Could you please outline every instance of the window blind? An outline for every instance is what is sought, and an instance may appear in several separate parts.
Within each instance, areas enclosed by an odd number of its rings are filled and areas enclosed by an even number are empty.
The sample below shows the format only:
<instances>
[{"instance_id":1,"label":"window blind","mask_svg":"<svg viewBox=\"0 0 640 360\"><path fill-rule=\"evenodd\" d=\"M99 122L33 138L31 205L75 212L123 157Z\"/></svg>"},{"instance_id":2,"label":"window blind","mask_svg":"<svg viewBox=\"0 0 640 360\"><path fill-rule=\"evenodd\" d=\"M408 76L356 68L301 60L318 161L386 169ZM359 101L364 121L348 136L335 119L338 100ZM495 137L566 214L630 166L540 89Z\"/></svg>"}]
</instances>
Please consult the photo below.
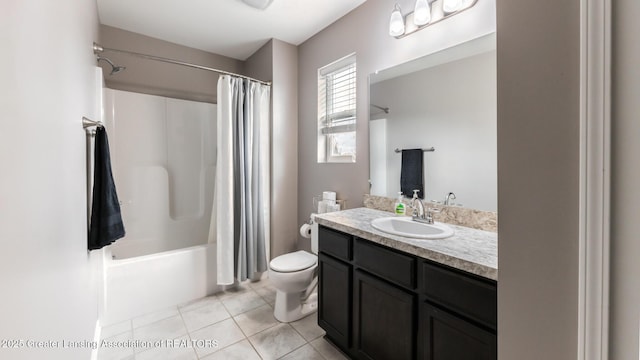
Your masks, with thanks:
<instances>
[{"instance_id":1,"label":"window blind","mask_svg":"<svg viewBox=\"0 0 640 360\"><path fill-rule=\"evenodd\" d=\"M319 77L319 120L321 133L324 135L342 133L355 131L356 111L356 68L355 57L348 64L332 71L320 72Z\"/></svg>"}]
</instances>

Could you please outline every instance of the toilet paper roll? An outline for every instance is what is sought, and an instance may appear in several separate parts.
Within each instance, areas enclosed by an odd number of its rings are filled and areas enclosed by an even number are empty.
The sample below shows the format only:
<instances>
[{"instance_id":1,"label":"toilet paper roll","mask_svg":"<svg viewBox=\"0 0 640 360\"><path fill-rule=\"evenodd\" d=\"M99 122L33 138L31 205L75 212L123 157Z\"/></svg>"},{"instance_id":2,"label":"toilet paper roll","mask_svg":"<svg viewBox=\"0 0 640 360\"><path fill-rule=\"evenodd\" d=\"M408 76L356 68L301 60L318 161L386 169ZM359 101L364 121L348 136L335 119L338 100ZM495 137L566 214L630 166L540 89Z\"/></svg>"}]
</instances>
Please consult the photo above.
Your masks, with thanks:
<instances>
[{"instance_id":1,"label":"toilet paper roll","mask_svg":"<svg viewBox=\"0 0 640 360\"><path fill-rule=\"evenodd\" d=\"M335 203L336 197L336 192L330 191L324 191L323 194L323 200L333 200Z\"/></svg>"},{"instance_id":2,"label":"toilet paper roll","mask_svg":"<svg viewBox=\"0 0 640 360\"><path fill-rule=\"evenodd\" d=\"M311 236L312 226L306 223L300 227L300 233L302 237L306 238L310 238Z\"/></svg>"}]
</instances>

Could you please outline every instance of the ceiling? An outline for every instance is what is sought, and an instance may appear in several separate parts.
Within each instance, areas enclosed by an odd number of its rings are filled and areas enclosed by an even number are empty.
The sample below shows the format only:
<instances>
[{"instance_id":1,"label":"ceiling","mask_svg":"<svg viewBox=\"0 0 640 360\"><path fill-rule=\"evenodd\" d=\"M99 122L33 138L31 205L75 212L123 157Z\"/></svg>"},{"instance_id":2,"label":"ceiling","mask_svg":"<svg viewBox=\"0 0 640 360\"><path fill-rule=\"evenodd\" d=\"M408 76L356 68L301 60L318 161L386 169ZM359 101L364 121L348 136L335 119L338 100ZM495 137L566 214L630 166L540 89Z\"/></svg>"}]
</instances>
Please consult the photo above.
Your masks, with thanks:
<instances>
[{"instance_id":1,"label":"ceiling","mask_svg":"<svg viewBox=\"0 0 640 360\"><path fill-rule=\"evenodd\" d=\"M299 45L364 2L365 0L276 0L265 10L255 9L238 0L97 0L99 17L102 24L138 33L152 37L241 60L245 60L269 40L275 38L295 45Z\"/></svg>"}]
</instances>

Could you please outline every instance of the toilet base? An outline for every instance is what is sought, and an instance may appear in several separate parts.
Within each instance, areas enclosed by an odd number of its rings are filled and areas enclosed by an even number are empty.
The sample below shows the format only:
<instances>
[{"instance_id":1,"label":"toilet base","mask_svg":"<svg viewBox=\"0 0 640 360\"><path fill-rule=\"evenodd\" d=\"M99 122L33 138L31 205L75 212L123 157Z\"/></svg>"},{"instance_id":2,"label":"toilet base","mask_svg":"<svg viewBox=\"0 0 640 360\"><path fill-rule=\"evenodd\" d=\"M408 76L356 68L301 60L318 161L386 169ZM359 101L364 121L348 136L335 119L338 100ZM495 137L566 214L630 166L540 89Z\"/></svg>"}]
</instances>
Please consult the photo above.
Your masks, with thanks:
<instances>
[{"instance_id":1,"label":"toilet base","mask_svg":"<svg viewBox=\"0 0 640 360\"><path fill-rule=\"evenodd\" d=\"M276 291L276 300L274 308L274 316L278 321L286 323L296 321L309 315L316 312L318 304L317 301L317 291L312 293L304 300L302 300L305 295L305 291L297 293L287 293L277 290Z\"/></svg>"}]
</instances>

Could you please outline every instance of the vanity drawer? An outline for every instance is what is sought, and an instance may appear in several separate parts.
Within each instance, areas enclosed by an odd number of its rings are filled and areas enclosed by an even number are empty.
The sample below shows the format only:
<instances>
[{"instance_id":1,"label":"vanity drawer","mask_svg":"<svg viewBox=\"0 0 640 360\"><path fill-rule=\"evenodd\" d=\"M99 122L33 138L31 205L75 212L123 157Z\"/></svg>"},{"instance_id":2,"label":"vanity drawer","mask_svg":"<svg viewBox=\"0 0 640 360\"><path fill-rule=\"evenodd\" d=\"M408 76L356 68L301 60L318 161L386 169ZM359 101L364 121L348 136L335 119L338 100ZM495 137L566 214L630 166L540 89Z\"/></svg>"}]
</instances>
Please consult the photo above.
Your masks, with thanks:
<instances>
[{"instance_id":1,"label":"vanity drawer","mask_svg":"<svg viewBox=\"0 0 640 360\"><path fill-rule=\"evenodd\" d=\"M439 266L434 265L428 262L423 262L421 272L421 292L425 294L431 301L438 303L457 312L462 315L485 324L495 329L497 325L497 288L494 282L484 281L468 275Z\"/></svg>"},{"instance_id":2,"label":"vanity drawer","mask_svg":"<svg viewBox=\"0 0 640 360\"><path fill-rule=\"evenodd\" d=\"M399 285L413 290L416 286L416 259L411 256L402 254L388 248L373 243L366 240L356 238L354 245L354 261L356 265L372 273Z\"/></svg>"},{"instance_id":3,"label":"vanity drawer","mask_svg":"<svg viewBox=\"0 0 640 360\"><path fill-rule=\"evenodd\" d=\"M323 226L319 226L318 235L318 247L319 251L333 256L340 259L348 261L351 260L352 236Z\"/></svg>"}]
</instances>

